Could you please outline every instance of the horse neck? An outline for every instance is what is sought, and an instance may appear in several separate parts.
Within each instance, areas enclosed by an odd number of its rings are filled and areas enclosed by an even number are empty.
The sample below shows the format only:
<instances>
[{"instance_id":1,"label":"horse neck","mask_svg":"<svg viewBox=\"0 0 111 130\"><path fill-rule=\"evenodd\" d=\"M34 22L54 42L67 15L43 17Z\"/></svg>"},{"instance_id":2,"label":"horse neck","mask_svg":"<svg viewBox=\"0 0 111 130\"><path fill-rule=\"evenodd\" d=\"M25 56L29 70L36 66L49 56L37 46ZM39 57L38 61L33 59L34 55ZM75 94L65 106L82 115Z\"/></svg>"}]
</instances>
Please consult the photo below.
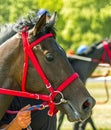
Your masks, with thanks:
<instances>
[{"instance_id":1,"label":"horse neck","mask_svg":"<svg viewBox=\"0 0 111 130\"><path fill-rule=\"evenodd\" d=\"M6 79L6 77L10 77L9 78L11 77L14 81L15 79L15 81L19 79L21 72L22 74L21 70L23 70L19 68L21 68L21 62L22 64L21 56L23 60L23 49L21 49L21 47L23 48L21 43L20 45L20 39L16 37L18 35L16 35L14 36L5 42L0 46L0 71L2 75L0 75L0 85L3 85ZM6 88L10 88L10 84L9 86L6 86ZM12 82L14 82L13 80Z\"/></svg>"},{"instance_id":2,"label":"horse neck","mask_svg":"<svg viewBox=\"0 0 111 130\"><path fill-rule=\"evenodd\" d=\"M97 66L98 66L99 62L92 62L81 60L77 60L75 59L71 61L71 64L72 66L79 75L82 81L85 83L88 77L93 73ZM102 49L96 49L93 51L94 52L85 56L92 59L101 60L103 52Z\"/></svg>"},{"instance_id":3,"label":"horse neck","mask_svg":"<svg viewBox=\"0 0 111 130\"><path fill-rule=\"evenodd\" d=\"M22 74L21 69L22 71L21 67L23 67L22 61L23 57L23 48L21 43L20 45L20 39L16 38L16 36L14 36L8 40L1 45L0 48L0 87L2 88L9 89L20 90L19 81L20 83L21 72ZM2 118L4 114L12 100L12 96L2 95L0 95L0 119Z\"/></svg>"}]
</instances>

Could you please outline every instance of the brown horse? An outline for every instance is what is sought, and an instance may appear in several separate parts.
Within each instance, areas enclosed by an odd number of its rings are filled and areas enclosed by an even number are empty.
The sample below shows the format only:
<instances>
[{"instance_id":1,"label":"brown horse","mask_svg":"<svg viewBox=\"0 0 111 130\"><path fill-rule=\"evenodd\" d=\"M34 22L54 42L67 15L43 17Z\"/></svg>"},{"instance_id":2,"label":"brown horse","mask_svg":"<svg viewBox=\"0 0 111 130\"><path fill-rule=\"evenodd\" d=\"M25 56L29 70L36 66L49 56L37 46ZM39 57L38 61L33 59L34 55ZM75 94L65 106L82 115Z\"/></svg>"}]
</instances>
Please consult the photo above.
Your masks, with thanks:
<instances>
[{"instance_id":1,"label":"brown horse","mask_svg":"<svg viewBox=\"0 0 111 130\"><path fill-rule=\"evenodd\" d=\"M54 25L56 16L55 12L46 24L46 14L42 15L39 20L34 19L27 23L22 25L22 30L21 30L10 38L0 45L0 87L4 89L0 89L0 119L2 118L5 112L10 104L12 100L15 95L21 96L29 94L29 98L33 98L31 96L45 100L50 109L49 111L53 113L55 107L67 114L69 121L74 121L83 120L87 118L90 114L92 109L95 104L95 101L84 86L84 85L79 78L77 73L73 69L69 63L65 53L57 43L55 39L56 35L55 34ZM21 89L21 85L22 87L22 92L18 93ZM25 91L31 92L30 94ZM10 95L4 95L8 93ZM35 95L39 92L40 94ZM11 90L13 91L6 91ZM22 81L22 85L21 84Z\"/></svg>"}]
</instances>

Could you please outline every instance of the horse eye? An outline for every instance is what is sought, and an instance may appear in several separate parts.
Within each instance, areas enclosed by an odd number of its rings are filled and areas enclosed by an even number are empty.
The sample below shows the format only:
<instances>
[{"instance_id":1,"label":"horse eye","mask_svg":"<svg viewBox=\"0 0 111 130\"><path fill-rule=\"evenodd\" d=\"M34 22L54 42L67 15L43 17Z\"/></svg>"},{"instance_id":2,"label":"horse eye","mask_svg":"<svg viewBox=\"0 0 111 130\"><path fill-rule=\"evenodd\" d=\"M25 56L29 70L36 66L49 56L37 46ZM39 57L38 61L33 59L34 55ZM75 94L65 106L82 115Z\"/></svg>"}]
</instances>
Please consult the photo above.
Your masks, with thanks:
<instances>
[{"instance_id":1,"label":"horse eye","mask_svg":"<svg viewBox=\"0 0 111 130\"><path fill-rule=\"evenodd\" d=\"M54 55L51 53L47 53L45 56L48 61L53 61L54 59Z\"/></svg>"}]
</instances>

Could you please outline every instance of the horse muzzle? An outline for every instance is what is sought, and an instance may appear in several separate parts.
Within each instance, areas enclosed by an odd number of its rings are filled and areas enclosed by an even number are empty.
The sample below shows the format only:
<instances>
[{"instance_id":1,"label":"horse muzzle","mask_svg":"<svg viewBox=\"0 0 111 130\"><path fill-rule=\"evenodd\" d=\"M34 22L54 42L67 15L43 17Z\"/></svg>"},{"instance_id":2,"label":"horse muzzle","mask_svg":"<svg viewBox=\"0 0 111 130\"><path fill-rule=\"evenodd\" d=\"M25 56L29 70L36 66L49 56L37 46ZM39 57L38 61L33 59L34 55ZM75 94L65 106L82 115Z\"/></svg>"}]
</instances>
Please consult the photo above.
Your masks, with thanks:
<instances>
[{"instance_id":1,"label":"horse muzzle","mask_svg":"<svg viewBox=\"0 0 111 130\"><path fill-rule=\"evenodd\" d=\"M76 106L75 106L70 102L72 101L67 100L67 102L63 103L63 107L67 116L67 117L70 122L81 121L85 120L86 119L91 115L91 111L94 105L95 105L95 101L92 97L90 98L91 97L87 98L86 102L85 100L84 102L80 108Z\"/></svg>"}]
</instances>

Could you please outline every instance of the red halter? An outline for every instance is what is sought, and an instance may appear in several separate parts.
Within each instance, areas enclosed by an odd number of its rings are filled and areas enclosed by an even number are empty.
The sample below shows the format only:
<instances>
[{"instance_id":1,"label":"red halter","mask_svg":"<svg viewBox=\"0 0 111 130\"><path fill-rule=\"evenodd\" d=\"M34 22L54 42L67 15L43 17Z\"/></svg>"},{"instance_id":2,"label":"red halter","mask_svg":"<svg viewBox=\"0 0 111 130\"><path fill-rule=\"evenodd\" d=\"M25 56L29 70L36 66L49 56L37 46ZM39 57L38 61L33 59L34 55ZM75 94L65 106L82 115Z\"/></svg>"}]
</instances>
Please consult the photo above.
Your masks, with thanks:
<instances>
[{"instance_id":1,"label":"red halter","mask_svg":"<svg viewBox=\"0 0 111 130\"><path fill-rule=\"evenodd\" d=\"M102 61L103 63L106 56L107 55L108 55L110 60L111 60L111 51L109 47L107 42L105 41L103 41L103 46L105 51L102 57ZM111 64L111 63L110 62L110 64Z\"/></svg>"},{"instance_id":2,"label":"red halter","mask_svg":"<svg viewBox=\"0 0 111 130\"><path fill-rule=\"evenodd\" d=\"M24 31L23 30L22 35L24 50L24 69L22 79L22 91L18 91L6 89L0 88L0 94L5 94L15 96L28 97L26 98L40 99L46 101L45 104L45 105L49 106L50 109L49 110L48 114L51 116L57 112L56 108L55 110L55 105L61 103L61 100L59 103L55 103L54 100L54 99L58 93L59 95L60 93L61 99L64 99L63 94L60 92L63 90L74 80L79 77L77 73L74 73L70 76L59 86L58 87L56 90L54 90L46 76L41 67L38 61L37 57L35 57L35 56L32 49L34 46L38 44L44 40L49 37L52 37L53 35L52 33L46 34L35 41L33 43L29 44L28 39L28 32ZM34 66L37 72L40 76L44 83L46 87L50 92L50 95L36 94L25 92L26 80L27 73L28 67L28 63L29 57Z\"/></svg>"}]
</instances>

